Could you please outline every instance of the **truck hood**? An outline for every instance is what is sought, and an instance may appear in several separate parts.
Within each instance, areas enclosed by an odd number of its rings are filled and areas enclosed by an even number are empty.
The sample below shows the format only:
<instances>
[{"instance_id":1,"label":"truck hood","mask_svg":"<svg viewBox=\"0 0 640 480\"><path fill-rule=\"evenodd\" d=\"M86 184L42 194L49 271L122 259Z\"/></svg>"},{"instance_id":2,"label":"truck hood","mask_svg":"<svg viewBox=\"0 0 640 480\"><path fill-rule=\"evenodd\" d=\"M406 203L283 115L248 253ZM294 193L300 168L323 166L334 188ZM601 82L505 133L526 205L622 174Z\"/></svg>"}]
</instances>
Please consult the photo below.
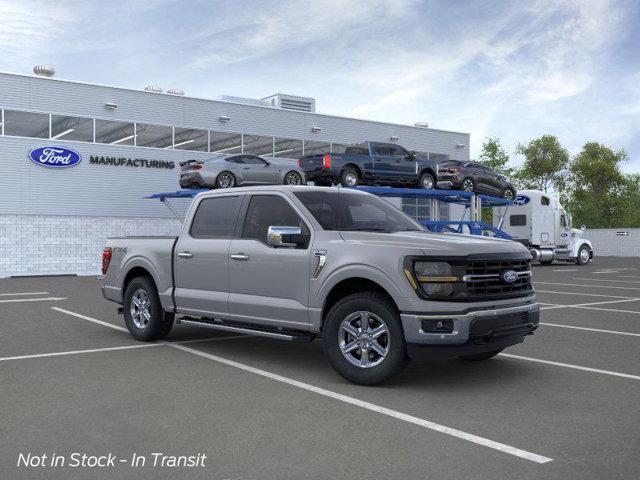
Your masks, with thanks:
<instances>
[{"instance_id":1,"label":"truck hood","mask_svg":"<svg viewBox=\"0 0 640 480\"><path fill-rule=\"evenodd\" d=\"M509 254L514 253L529 254L528 249L519 243L508 240L462 234L451 234L422 232L412 231L392 233L364 232L348 232L342 231L341 235L346 242L368 247L403 248L414 250L420 250L424 255L443 256L465 256L475 254Z\"/></svg>"}]
</instances>

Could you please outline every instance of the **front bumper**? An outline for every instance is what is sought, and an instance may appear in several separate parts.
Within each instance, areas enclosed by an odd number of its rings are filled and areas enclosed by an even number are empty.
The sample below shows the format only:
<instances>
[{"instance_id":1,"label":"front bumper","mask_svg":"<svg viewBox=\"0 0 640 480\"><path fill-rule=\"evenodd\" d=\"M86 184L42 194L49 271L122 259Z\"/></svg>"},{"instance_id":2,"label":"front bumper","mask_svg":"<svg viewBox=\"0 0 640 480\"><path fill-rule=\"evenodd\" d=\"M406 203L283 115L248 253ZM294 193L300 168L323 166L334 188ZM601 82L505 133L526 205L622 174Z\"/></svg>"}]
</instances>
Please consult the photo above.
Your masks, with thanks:
<instances>
[{"instance_id":1,"label":"front bumper","mask_svg":"<svg viewBox=\"0 0 640 480\"><path fill-rule=\"evenodd\" d=\"M531 334L539 325L539 304L535 302L522 305L501 307L484 310L475 310L459 314L453 313L424 314L406 313L401 314L402 323L406 341L408 347L434 347L446 356L454 356L500 349L523 341L524 336ZM423 321L450 321L453 325L450 333L440 333L426 332L422 329ZM465 353L455 353L461 350Z\"/></svg>"}]
</instances>

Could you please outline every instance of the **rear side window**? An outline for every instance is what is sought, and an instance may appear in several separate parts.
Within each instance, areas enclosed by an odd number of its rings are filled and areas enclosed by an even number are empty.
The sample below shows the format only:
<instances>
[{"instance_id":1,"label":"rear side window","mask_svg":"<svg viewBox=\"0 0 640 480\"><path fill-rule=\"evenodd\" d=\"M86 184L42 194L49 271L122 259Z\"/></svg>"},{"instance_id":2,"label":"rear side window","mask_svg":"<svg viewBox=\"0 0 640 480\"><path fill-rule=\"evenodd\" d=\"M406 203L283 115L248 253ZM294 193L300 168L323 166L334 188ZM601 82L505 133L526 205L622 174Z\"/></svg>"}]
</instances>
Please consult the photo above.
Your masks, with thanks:
<instances>
[{"instance_id":1,"label":"rear side window","mask_svg":"<svg viewBox=\"0 0 640 480\"><path fill-rule=\"evenodd\" d=\"M385 156L390 155L389 148L387 145L381 144L374 144L373 147L375 151L376 155L383 156Z\"/></svg>"},{"instance_id":2,"label":"rear side window","mask_svg":"<svg viewBox=\"0 0 640 480\"><path fill-rule=\"evenodd\" d=\"M526 215L524 214L519 214L515 215L511 215L510 218L510 226L525 226L526 224Z\"/></svg>"},{"instance_id":3,"label":"rear side window","mask_svg":"<svg viewBox=\"0 0 640 480\"><path fill-rule=\"evenodd\" d=\"M369 150L366 144L359 144L357 145L353 145L346 148L345 153L345 154L350 155L361 155L368 156L369 154Z\"/></svg>"},{"instance_id":4,"label":"rear side window","mask_svg":"<svg viewBox=\"0 0 640 480\"><path fill-rule=\"evenodd\" d=\"M298 214L286 200L280 196L270 195L253 195L249 204L244 222L242 234L242 238L247 239L254 239L267 244L267 231L270 226L284 226L301 227L304 234L309 234L308 227Z\"/></svg>"},{"instance_id":5,"label":"rear side window","mask_svg":"<svg viewBox=\"0 0 640 480\"><path fill-rule=\"evenodd\" d=\"M194 216L190 232L191 236L195 238L204 239L232 238L234 232L241 200L239 196L227 196L216 198L209 198L201 201Z\"/></svg>"}]
</instances>

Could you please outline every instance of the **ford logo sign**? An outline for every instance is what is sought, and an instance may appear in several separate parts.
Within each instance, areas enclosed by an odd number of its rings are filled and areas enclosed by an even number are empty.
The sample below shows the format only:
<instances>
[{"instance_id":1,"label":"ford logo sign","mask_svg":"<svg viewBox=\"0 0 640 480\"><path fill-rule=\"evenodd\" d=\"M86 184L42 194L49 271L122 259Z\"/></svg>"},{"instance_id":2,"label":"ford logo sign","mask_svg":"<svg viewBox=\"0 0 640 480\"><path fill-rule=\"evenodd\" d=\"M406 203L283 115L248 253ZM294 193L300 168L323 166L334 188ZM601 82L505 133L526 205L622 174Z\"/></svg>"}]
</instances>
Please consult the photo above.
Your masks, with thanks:
<instances>
[{"instance_id":1,"label":"ford logo sign","mask_svg":"<svg viewBox=\"0 0 640 480\"><path fill-rule=\"evenodd\" d=\"M528 202L529 204L530 199L528 196L524 195L517 195L515 201L514 199L514 204L517 205L526 205Z\"/></svg>"},{"instance_id":2,"label":"ford logo sign","mask_svg":"<svg viewBox=\"0 0 640 480\"><path fill-rule=\"evenodd\" d=\"M517 281L518 277L518 272L517 272L513 270L506 270L501 273L501 278L504 283L512 284Z\"/></svg>"},{"instance_id":3,"label":"ford logo sign","mask_svg":"<svg viewBox=\"0 0 640 480\"><path fill-rule=\"evenodd\" d=\"M47 146L34 149L29 152L29 159L34 163L44 167L61 168L71 167L76 165L81 162L82 158L80 154L68 148Z\"/></svg>"}]
</instances>

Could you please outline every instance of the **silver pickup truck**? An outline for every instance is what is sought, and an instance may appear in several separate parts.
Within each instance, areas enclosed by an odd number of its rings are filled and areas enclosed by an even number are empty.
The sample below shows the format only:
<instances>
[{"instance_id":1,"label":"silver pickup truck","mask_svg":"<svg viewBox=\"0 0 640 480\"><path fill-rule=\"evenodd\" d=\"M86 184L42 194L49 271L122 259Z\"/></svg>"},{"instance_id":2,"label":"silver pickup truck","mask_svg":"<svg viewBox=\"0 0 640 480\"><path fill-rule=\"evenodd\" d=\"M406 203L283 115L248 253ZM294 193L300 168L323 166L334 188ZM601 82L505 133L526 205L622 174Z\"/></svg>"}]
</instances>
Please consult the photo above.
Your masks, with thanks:
<instances>
[{"instance_id":1,"label":"silver pickup truck","mask_svg":"<svg viewBox=\"0 0 640 480\"><path fill-rule=\"evenodd\" d=\"M175 321L228 331L296 341L310 341L321 335L327 359L336 372L353 383L371 385L383 382L399 371L411 357L439 358L458 357L469 360L484 360L519 342L538 328L539 308L531 281L530 254L523 245L505 240L462 235L429 233L398 209L378 197L354 189L298 186L243 187L202 193L193 200L179 237L129 237L108 239L103 254L102 295L121 305L128 331L138 340L151 341L166 337Z\"/></svg>"}]
</instances>

